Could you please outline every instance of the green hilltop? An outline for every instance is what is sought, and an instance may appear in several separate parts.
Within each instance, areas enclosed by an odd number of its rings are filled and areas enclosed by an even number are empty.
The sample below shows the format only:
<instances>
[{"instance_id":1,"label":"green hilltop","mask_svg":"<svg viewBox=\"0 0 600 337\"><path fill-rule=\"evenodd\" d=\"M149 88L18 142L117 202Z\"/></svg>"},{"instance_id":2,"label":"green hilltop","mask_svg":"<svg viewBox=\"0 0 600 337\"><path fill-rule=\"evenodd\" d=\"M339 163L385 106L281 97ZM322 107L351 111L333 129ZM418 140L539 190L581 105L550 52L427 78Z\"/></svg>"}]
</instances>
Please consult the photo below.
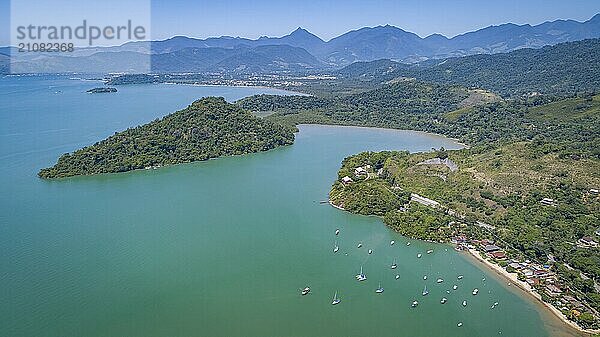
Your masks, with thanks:
<instances>
[{"instance_id":1,"label":"green hilltop","mask_svg":"<svg viewBox=\"0 0 600 337\"><path fill-rule=\"evenodd\" d=\"M146 168L205 160L222 156L243 154L268 150L281 146L292 144L294 140L294 128L278 125L253 115L248 111L228 103L222 98L209 97L194 102L186 108L144 125L125 130L95 144L60 157L55 165L41 170L38 175L43 178L59 178L72 176L122 172Z\"/></svg>"}]
</instances>

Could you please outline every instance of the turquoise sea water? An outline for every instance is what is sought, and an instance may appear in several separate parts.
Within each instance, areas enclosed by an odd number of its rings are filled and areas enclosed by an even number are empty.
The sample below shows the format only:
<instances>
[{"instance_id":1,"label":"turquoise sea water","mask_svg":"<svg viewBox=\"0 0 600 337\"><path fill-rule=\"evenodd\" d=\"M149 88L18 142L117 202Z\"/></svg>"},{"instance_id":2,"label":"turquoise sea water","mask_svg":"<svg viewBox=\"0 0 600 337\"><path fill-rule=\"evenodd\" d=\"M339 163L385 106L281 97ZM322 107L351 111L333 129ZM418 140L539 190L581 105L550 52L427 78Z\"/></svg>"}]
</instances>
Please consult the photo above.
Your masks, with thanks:
<instances>
[{"instance_id":1,"label":"turquoise sea water","mask_svg":"<svg viewBox=\"0 0 600 337\"><path fill-rule=\"evenodd\" d=\"M269 152L129 173L46 181L36 178L37 170L52 164L60 154L88 145L125 128L143 123L185 106L202 96L217 95L232 100L256 93L282 93L271 89L158 85L122 86L116 94L90 95L83 92L99 83L46 77L0 77L0 336L499 336L569 336L556 320L492 273L473 264L470 258L446 246L408 240L388 230L378 218L351 215L323 204L343 157L365 150L404 149L420 152L434 147L459 148L454 141L425 133L344 127L301 126L294 145ZM353 278L362 265L369 279L360 283ZM330 303L335 290L343 301L333 308ZM298 292L308 284L313 291L303 298ZM385 289L384 294L374 294L379 282ZM398 269L390 270L392 259L397 257ZM336 239L341 249L336 255L332 250ZM421 302L417 308L409 307L414 298ZM430 293L424 297L420 294L426 284ZM474 287L480 288L479 296L470 295ZM448 297L448 303L440 305L441 297ZM342 231L338 237L333 234L336 227ZM447 294L455 283L460 288ZM498 300L495 310L489 307Z\"/></svg>"}]
</instances>

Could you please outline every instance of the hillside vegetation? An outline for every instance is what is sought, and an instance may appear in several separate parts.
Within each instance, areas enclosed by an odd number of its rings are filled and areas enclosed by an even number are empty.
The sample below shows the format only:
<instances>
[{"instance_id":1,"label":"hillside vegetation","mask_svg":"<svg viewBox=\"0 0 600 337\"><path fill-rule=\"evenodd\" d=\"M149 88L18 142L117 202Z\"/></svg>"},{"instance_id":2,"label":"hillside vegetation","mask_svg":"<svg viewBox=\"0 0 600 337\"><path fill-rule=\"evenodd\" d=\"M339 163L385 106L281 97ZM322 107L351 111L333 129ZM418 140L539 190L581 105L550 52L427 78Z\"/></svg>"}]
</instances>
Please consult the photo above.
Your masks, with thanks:
<instances>
[{"instance_id":1,"label":"hillside vegetation","mask_svg":"<svg viewBox=\"0 0 600 337\"><path fill-rule=\"evenodd\" d=\"M471 88L481 88L497 93L505 97L516 97L524 94L539 93L554 95L562 95L577 92L594 92L600 87L600 50L600 38L560 44L539 49L522 49L506 53L475 55L438 61L433 60L412 66L391 62L378 61L352 64L338 72L346 82L356 81L377 83L399 77L412 77L420 80L444 84L458 84Z\"/></svg>"},{"instance_id":2,"label":"hillside vegetation","mask_svg":"<svg viewBox=\"0 0 600 337\"><path fill-rule=\"evenodd\" d=\"M43 178L56 178L104 173L115 173L145 168L204 160L229 155L236 155L268 150L280 146L292 144L294 140L293 128L278 125L254 116L250 112L228 103L222 98L211 97L196 101L187 108L147 124L123 131L93 145L62 156L54 166L41 170L38 175Z\"/></svg>"}]
</instances>

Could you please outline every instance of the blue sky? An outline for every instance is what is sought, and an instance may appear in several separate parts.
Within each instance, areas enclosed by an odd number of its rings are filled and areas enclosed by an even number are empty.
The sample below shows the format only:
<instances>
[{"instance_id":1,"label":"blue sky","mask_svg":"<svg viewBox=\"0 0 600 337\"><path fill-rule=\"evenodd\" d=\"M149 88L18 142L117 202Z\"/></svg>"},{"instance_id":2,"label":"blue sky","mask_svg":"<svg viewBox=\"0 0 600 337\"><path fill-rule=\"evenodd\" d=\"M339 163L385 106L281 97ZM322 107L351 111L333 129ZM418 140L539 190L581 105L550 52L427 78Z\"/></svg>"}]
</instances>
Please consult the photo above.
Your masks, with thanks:
<instances>
[{"instance_id":1,"label":"blue sky","mask_svg":"<svg viewBox=\"0 0 600 337\"><path fill-rule=\"evenodd\" d=\"M299 26L303 27L326 40L350 30L363 27L390 24L415 33L423 37L435 33L440 33L449 37L488 26L509 22L521 24L527 23L534 24L557 19L570 19L585 21L600 11L600 0L533 0L529 1L507 0L498 1L466 0L423 0L419 1L393 0L370 1L366 0L292 1L254 0L215 0L211 1L197 0L152 0L152 39L163 39L176 35L184 35L203 38L213 36L227 35L256 38L262 35L273 36L285 35ZM0 0L0 45L8 45L10 38L8 21L10 0ZM57 12L68 17L68 9Z\"/></svg>"}]
</instances>

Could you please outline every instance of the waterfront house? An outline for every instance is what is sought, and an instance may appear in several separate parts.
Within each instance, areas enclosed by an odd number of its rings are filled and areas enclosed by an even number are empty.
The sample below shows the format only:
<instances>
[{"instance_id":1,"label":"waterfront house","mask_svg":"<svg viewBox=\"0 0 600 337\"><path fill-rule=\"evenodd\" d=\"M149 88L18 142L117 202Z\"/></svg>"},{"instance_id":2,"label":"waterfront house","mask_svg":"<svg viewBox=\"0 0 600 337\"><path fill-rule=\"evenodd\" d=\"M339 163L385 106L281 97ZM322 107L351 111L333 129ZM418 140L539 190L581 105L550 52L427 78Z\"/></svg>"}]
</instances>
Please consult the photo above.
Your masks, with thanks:
<instances>
[{"instance_id":1,"label":"waterfront house","mask_svg":"<svg viewBox=\"0 0 600 337\"><path fill-rule=\"evenodd\" d=\"M500 261L508 259L505 253L506 252L499 250L501 251L495 251L488 254L491 258L495 259Z\"/></svg>"},{"instance_id":2,"label":"waterfront house","mask_svg":"<svg viewBox=\"0 0 600 337\"><path fill-rule=\"evenodd\" d=\"M487 254L488 253L499 251L501 250L501 248L497 246L492 244L487 244L489 245L485 245L483 248Z\"/></svg>"},{"instance_id":3,"label":"waterfront house","mask_svg":"<svg viewBox=\"0 0 600 337\"><path fill-rule=\"evenodd\" d=\"M519 270L523 268L521 264L517 262L512 262L508 264L508 266L516 270Z\"/></svg>"},{"instance_id":4,"label":"waterfront house","mask_svg":"<svg viewBox=\"0 0 600 337\"><path fill-rule=\"evenodd\" d=\"M362 167L356 167L354 171L355 176L360 177L358 176L366 175L368 174L367 170L366 170Z\"/></svg>"},{"instance_id":5,"label":"waterfront house","mask_svg":"<svg viewBox=\"0 0 600 337\"><path fill-rule=\"evenodd\" d=\"M346 176L342 178L342 183L347 184L345 185L352 183L353 181L350 177Z\"/></svg>"},{"instance_id":6,"label":"waterfront house","mask_svg":"<svg viewBox=\"0 0 600 337\"><path fill-rule=\"evenodd\" d=\"M548 296L553 297L560 296L558 295L562 294L562 290L555 285L553 284L547 284L545 288L545 292Z\"/></svg>"},{"instance_id":7,"label":"waterfront house","mask_svg":"<svg viewBox=\"0 0 600 337\"><path fill-rule=\"evenodd\" d=\"M524 268L526 269L522 269L521 272L524 276L528 278L533 276L534 275L534 271L528 268Z\"/></svg>"}]
</instances>

